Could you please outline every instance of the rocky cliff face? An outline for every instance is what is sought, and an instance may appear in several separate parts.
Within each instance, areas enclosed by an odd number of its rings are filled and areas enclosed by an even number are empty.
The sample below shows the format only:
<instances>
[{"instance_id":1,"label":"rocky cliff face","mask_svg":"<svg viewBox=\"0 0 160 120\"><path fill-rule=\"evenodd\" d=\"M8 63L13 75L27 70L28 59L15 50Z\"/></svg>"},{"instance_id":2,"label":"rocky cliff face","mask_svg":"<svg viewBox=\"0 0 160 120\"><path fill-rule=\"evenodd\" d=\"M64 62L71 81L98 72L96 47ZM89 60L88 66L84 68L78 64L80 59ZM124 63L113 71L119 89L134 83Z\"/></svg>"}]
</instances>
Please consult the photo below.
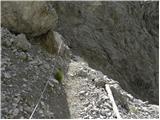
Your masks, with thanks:
<instances>
[{"instance_id":1,"label":"rocky cliff face","mask_svg":"<svg viewBox=\"0 0 160 120\"><path fill-rule=\"evenodd\" d=\"M158 16L158 6L159 6L158 2L59 2L55 3L56 2L52 3L58 14L59 19L59 23L57 29L64 37L67 43L75 54L79 55L84 58L88 62L90 66L99 70L106 74L110 77L120 82L121 86L126 90L131 93L135 96L144 100L148 100L152 103L158 104L159 89L158 74L158 51L159 47L158 34L159 21Z\"/></svg>"},{"instance_id":2,"label":"rocky cliff face","mask_svg":"<svg viewBox=\"0 0 160 120\"><path fill-rule=\"evenodd\" d=\"M76 58L78 56L75 56L75 60L71 60L71 62L69 65L68 75L68 79L65 81L67 98L68 103L71 116L71 118L95 119L113 119L117 118L117 117L113 108L113 105L109 96L108 91L105 90L105 84L109 84L112 91L112 93L120 114L120 117L124 119L138 119L136 118L142 119L147 118L145 119L158 118L159 111L158 110L158 105L154 105L148 104L147 100L144 102L139 99L137 99L130 94L123 90L120 86L118 82L108 78L109 77L105 75L101 72L94 69L90 68L86 62L79 58Z\"/></svg>"},{"instance_id":3,"label":"rocky cliff face","mask_svg":"<svg viewBox=\"0 0 160 120\"><path fill-rule=\"evenodd\" d=\"M158 110L159 106L150 104L147 100L152 103L158 104L158 27L158 2L36 2L2 2L2 25L1 29L2 51L1 72L2 70L1 81L1 96L2 102L1 106L2 118L91 118L114 118L118 117L113 106L117 106L117 110L122 118L158 118L159 112ZM62 82L57 81L55 75L61 68L61 77L65 76ZM106 86L111 89L113 95L109 94ZM112 103L115 99L115 105ZM142 100L135 98L140 97ZM33 116L30 115L34 112ZM69 48L71 48L72 54ZM99 69L94 70L93 68ZM57 27L55 27L57 22Z\"/></svg>"}]
</instances>

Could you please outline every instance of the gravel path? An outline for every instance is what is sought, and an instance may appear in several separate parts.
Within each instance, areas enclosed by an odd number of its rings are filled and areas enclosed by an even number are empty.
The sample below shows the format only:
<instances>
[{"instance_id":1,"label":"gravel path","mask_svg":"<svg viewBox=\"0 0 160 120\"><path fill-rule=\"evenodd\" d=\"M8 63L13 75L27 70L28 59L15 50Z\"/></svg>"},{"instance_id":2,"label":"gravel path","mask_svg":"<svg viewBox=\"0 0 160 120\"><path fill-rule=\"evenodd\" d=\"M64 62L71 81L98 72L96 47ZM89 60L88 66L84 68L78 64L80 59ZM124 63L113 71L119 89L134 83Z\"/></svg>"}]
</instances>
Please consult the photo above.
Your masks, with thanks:
<instances>
[{"instance_id":1,"label":"gravel path","mask_svg":"<svg viewBox=\"0 0 160 120\"><path fill-rule=\"evenodd\" d=\"M100 118L105 119L116 118L116 116L113 110L112 105L107 93L103 87L103 85L101 86L97 86L95 81L106 81L104 82L110 84L112 83L114 85L110 85L115 100L118 107L118 109L122 118L126 118L128 119L132 118L136 119L138 118L142 119L146 118L148 119L155 118L159 118L159 106L155 105L148 104L148 101L144 102L140 100L135 98L131 95L122 89L117 82L111 79L110 79L105 75L104 75L99 71L97 71L89 67L87 63L82 60L78 58L74 59L76 60L72 60L69 66L68 77L69 78L65 80L65 88L67 96L67 99L71 116L71 118L77 118L96 119Z\"/></svg>"},{"instance_id":2,"label":"gravel path","mask_svg":"<svg viewBox=\"0 0 160 120\"><path fill-rule=\"evenodd\" d=\"M78 118L80 117L79 114L80 111L83 106L81 103L81 99L80 101L79 96L78 94L81 87L81 81L77 78L72 78L72 77L68 79L65 84L66 84L67 97L68 103L70 107L69 109L70 109L71 118ZM72 62L70 65L68 74L72 74L72 68L77 66L74 65L76 64L72 64Z\"/></svg>"},{"instance_id":3,"label":"gravel path","mask_svg":"<svg viewBox=\"0 0 160 120\"><path fill-rule=\"evenodd\" d=\"M115 117L110 100L109 100L108 96L103 88L96 88L92 80L98 75L98 71L96 74L96 71L91 69L86 68L87 66L87 64L83 62L79 62L71 61L70 66L69 64L68 79L65 83L66 85L66 91L68 103L70 107L69 109L70 109L71 118L90 118L88 119L95 118L115 118ZM90 69L90 76L87 75L87 71L88 73ZM101 76L100 74L99 72L99 76Z\"/></svg>"}]
</instances>

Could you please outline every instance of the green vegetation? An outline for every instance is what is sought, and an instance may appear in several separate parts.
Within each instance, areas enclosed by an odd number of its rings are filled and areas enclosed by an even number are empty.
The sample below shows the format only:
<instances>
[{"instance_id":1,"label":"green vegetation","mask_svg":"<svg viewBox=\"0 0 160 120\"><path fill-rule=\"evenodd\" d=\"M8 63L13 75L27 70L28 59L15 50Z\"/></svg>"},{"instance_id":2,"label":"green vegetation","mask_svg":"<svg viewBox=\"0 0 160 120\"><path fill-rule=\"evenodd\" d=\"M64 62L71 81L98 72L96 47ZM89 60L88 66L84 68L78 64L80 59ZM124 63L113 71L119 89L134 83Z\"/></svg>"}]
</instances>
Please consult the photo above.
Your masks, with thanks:
<instances>
[{"instance_id":1,"label":"green vegetation","mask_svg":"<svg viewBox=\"0 0 160 120\"><path fill-rule=\"evenodd\" d=\"M116 24L118 23L118 15L116 10L112 10L111 15L112 20L113 18L114 24Z\"/></svg>"},{"instance_id":2,"label":"green vegetation","mask_svg":"<svg viewBox=\"0 0 160 120\"><path fill-rule=\"evenodd\" d=\"M56 71L55 75L55 79L59 81L61 83L63 79L63 72L61 68L60 68Z\"/></svg>"},{"instance_id":3,"label":"green vegetation","mask_svg":"<svg viewBox=\"0 0 160 120\"><path fill-rule=\"evenodd\" d=\"M135 113L135 115L138 111L137 108L132 106L131 108L130 106L130 111L131 113Z\"/></svg>"}]
</instances>

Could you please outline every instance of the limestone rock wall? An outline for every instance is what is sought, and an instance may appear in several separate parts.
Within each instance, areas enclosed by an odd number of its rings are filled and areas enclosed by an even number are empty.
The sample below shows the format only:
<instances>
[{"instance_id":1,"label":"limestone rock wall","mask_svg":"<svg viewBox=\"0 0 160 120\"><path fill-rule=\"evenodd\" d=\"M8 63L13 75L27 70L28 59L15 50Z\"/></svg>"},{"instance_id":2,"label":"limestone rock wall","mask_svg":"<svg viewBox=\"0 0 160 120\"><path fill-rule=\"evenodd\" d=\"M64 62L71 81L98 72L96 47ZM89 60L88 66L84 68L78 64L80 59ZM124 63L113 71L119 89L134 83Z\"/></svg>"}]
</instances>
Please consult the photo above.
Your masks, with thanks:
<instances>
[{"instance_id":1,"label":"limestone rock wall","mask_svg":"<svg viewBox=\"0 0 160 120\"><path fill-rule=\"evenodd\" d=\"M158 82L158 51L159 47L158 34L159 21L158 14L159 14L158 7L159 6L158 2L51 2L52 6L55 8L59 18L58 26L57 27L57 31L63 35L66 40L66 42L75 54L79 55L89 62L90 66L99 70L106 74L110 77L120 82L121 86L126 90L131 93L136 97L138 97L144 100L148 100L152 103L158 104L159 89Z\"/></svg>"}]
</instances>

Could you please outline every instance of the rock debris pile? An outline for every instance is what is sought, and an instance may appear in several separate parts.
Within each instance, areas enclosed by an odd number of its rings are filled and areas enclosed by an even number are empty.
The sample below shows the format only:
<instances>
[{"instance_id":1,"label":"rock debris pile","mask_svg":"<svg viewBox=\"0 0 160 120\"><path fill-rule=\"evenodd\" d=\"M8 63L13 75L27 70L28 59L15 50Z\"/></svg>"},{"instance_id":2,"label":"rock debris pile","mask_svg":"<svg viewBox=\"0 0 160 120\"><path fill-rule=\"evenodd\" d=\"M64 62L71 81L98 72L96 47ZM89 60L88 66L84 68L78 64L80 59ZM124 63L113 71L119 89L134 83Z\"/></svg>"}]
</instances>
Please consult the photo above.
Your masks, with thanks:
<instances>
[{"instance_id":1,"label":"rock debris pile","mask_svg":"<svg viewBox=\"0 0 160 120\"><path fill-rule=\"evenodd\" d=\"M59 63L63 67L65 67L65 61L60 57L57 58L53 55L49 54L37 44L31 44L26 38L24 34L15 35L9 32L7 29L1 28L2 52L1 70L2 74L1 81L1 96L2 102L1 106L2 118L8 118L12 119L17 118L29 118L35 106L48 79L50 79L50 82L38 107L32 118L69 118L69 111L63 86L57 82L54 78L55 67L58 67Z\"/></svg>"},{"instance_id":2,"label":"rock debris pile","mask_svg":"<svg viewBox=\"0 0 160 120\"><path fill-rule=\"evenodd\" d=\"M109 97L102 84L98 86L97 87L98 81L101 81L101 83L105 83L110 85L115 101L118 107L119 112L122 118L136 118L142 119L146 118L149 119L154 118L158 118L159 116L159 107L156 105L148 104L148 101L144 102L139 99L134 98L133 96L122 89L117 82L113 80L108 78L107 76L102 74L102 72L98 71L95 70L89 67L87 63L82 60L79 60L77 57L76 61L72 60L69 66L68 76L68 80L66 80L66 92L67 92L69 107L70 105L71 118L75 118L96 119L101 118L103 119L116 118L116 116L113 110L113 106L112 105ZM116 92L112 90L114 89L120 92ZM126 104L128 108L127 109L124 105ZM117 101L119 100L120 102Z\"/></svg>"}]
</instances>

